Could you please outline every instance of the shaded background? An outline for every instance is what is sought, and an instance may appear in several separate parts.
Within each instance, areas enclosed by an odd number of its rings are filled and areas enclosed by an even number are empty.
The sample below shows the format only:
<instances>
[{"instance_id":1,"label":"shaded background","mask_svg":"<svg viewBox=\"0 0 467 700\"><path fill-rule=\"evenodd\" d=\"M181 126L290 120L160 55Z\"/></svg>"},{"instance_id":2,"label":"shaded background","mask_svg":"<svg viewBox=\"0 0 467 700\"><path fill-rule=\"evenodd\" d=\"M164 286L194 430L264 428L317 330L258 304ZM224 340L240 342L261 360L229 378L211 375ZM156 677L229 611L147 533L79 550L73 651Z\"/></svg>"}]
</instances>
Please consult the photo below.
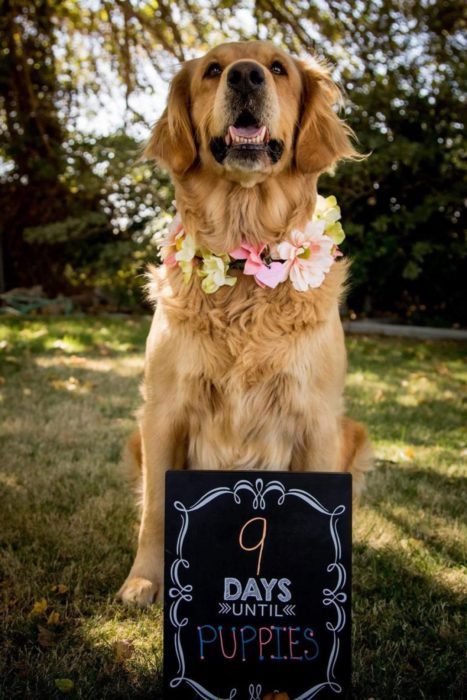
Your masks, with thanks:
<instances>
[{"instance_id":1,"label":"shaded background","mask_svg":"<svg viewBox=\"0 0 467 700\"><path fill-rule=\"evenodd\" d=\"M153 236L167 219L174 192L167 176L152 164L135 164L142 143L164 106L168 83L184 59L196 56L223 40L259 38L272 40L298 55L314 53L328 60L347 97L346 118L358 135L362 151L373 151L367 162L341 165L336 175L321 178L320 193L337 195L348 239L342 248L354 261L348 308L350 315L369 315L433 325L458 325L466 322L462 299L465 216L461 199L466 196L463 123L465 65L461 56L466 43L464 6L460 0L435 3L428 0L366 2L334 0L287 2L272 0L209 2L142 0L3 0L0 24L2 46L0 56L0 174L1 292L41 284L44 296L66 295L75 309L139 311L144 307L141 272L148 261L157 259Z\"/></svg>"}]
</instances>

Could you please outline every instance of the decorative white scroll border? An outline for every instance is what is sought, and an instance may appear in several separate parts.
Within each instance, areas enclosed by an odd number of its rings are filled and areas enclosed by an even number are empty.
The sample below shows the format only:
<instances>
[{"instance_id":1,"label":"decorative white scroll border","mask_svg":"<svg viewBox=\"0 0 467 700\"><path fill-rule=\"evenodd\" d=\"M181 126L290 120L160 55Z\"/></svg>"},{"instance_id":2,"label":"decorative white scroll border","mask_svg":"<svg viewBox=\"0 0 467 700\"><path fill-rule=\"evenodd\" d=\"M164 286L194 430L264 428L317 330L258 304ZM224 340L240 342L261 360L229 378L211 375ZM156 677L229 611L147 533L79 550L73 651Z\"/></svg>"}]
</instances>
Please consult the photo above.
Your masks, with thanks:
<instances>
[{"instance_id":1,"label":"decorative white scroll border","mask_svg":"<svg viewBox=\"0 0 467 700\"><path fill-rule=\"evenodd\" d=\"M170 569L170 578L172 586L169 590L169 597L173 599L169 609L169 619L175 630L174 640L178 666L177 674L170 682L170 688L176 688L184 681L204 700L232 700L237 694L237 689L233 688L230 692L228 698L218 698L200 684L186 676L185 658L181 641L181 631L188 623L188 618L179 619L179 607L182 602L191 602L193 586L182 584L179 577L181 568L187 569L191 566L183 556L183 546L189 523L189 514L202 508L209 503L223 495L232 495L236 504L242 503L239 492L246 491L253 495L252 507L256 510L266 509L265 495L274 492L279 492L278 505L282 505L287 497L297 497L322 514L329 516L330 533L334 546L334 560L327 566L326 572L337 572L337 582L334 589L323 588L323 605L334 606L337 618L334 626L331 621L326 621L326 627L333 635L333 642L327 666L326 681L309 688L294 700L309 700L314 697L324 688L328 687L335 693L342 693L342 686L335 681L334 669L338 657L340 645L339 635L346 623L346 616L343 605L348 597L343 591L347 578L346 570L340 560L342 555L341 545L337 529L338 517L346 511L345 505L339 505L332 511L328 510L315 498L304 490L296 489L285 489L280 481L269 481L265 488L263 479L257 478L254 483L245 479L237 481L233 487L219 487L209 491L188 508L179 501L174 502L174 508L182 514L182 525L177 539L176 552L177 557L173 562ZM262 688L260 684L249 684L249 700L260 700Z\"/></svg>"}]
</instances>

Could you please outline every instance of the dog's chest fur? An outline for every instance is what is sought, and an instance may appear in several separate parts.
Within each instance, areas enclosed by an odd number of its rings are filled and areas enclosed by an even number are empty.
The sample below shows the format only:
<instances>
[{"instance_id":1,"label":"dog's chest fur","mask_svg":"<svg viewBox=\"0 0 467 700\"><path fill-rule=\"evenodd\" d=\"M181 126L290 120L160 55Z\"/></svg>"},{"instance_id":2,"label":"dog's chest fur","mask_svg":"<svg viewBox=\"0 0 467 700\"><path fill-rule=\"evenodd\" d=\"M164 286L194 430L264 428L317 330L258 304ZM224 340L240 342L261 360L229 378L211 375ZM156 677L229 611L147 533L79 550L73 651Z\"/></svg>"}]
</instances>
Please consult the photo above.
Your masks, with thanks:
<instances>
[{"instance_id":1,"label":"dog's chest fur","mask_svg":"<svg viewBox=\"0 0 467 700\"><path fill-rule=\"evenodd\" d=\"M321 288L310 293L298 293L287 284L275 290L262 290L250 279L240 276L234 288L224 288L211 297L200 291L198 280L193 280L188 287L181 286L178 277L157 277L158 307L148 345L145 393L151 395L153 385L161 391L161 399L174 414L174 422L179 415L188 427L187 454L189 467L201 469L289 469L295 447L305 441L311 415L328 410L339 411L345 367L338 358L342 357L342 332L336 303L345 277L344 266L336 265ZM323 396L327 396L329 407L323 406ZM165 351L166 346L172 349L169 357Z\"/></svg>"}]
</instances>

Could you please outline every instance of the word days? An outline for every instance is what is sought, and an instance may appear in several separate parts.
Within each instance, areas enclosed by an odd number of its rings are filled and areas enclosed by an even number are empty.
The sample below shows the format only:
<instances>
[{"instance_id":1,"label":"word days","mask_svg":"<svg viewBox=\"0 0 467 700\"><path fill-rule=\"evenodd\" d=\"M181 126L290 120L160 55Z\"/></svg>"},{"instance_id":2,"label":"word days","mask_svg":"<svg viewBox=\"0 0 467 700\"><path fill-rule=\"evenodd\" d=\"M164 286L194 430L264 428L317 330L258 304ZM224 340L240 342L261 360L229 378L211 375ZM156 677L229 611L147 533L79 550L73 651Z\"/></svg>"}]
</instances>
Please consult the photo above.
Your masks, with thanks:
<instances>
[{"instance_id":1,"label":"word days","mask_svg":"<svg viewBox=\"0 0 467 700\"><path fill-rule=\"evenodd\" d=\"M212 661L221 658L228 660L252 661L269 659L273 661L313 661L319 656L319 647L314 637L314 630L309 627L303 628L290 626L284 627L275 625L255 627L247 625L238 628L234 626L229 627L217 626L207 624L197 627L199 647L199 657L202 661L208 658Z\"/></svg>"},{"instance_id":2,"label":"word days","mask_svg":"<svg viewBox=\"0 0 467 700\"><path fill-rule=\"evenodd\" d=\"M228 577L224 579L224 601L231 601L240 599L244 601L252 598L259 602L271 602L273 592L277 585L278 592L277 597L281 602L288 602L291 598L291 594L289 588L291 584L290 580L286 578L277 579L273 578L268 581L266 578L260 578L259 583L253 578L249 578L244 588L238 578Z\"/></svg>"},{"instance_id":3,"label":"word days","mask_svg":"<svg viewBox=\"0 0 467 700\"><path fill-rule=\"evenodd\" d=\"M250 577L244 587L238 578L228 577L224 579L224 601L231 601L232 605L224 602L219 604L221 614L231 613L235 616L260 616L281 617L295 614L295 605L280 605L291 600L292 595L289 589L291 582L288 578L273 578L269 580L262 576L258 581ZM271 602L275 598L275 605Z\"/></svg>"}]
</instances>

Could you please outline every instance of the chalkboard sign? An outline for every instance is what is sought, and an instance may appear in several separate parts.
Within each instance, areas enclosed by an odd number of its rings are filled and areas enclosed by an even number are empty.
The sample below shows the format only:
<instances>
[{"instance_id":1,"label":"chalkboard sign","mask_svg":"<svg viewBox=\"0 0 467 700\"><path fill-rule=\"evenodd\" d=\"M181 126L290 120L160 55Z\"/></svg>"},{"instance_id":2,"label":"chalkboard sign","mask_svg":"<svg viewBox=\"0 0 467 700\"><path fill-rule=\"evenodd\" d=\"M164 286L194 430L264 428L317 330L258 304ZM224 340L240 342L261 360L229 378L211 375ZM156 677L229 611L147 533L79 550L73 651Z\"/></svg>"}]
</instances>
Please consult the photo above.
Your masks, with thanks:
<instances>
[{"instance_id":1,"label":"chalkboard sign","mask_svg":"<svg viewBox=\"0 0 467 700\"><path fill-rule=\"evenodd\" d=\"M351 478L348 474L261 472L174 471L167 473L166 494L164 672L165 698L178 700L202 698L206 700L258 700L275 691L287 693L291 700L307 700L314 698L350 697L350 655L351 633L350 607L351 563Z\"/></svg>"}]
</instances>

